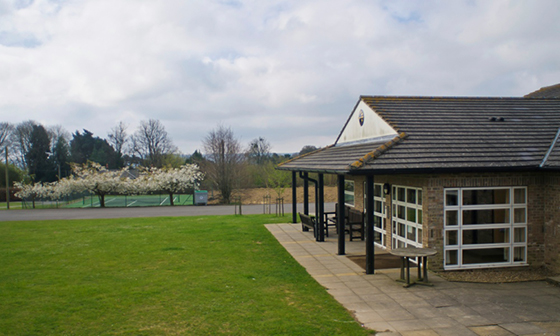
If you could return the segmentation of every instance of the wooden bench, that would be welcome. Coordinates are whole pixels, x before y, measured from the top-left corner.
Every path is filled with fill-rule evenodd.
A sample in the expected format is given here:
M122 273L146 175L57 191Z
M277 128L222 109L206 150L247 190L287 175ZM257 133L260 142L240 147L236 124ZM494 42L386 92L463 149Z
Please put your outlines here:
M301 220L302 225L302 229L303 231L307 231L310 229L314 230L315 232L315 222L314 218L311 217L302 213L298 213Z
M351 241L356 238L360 238L363 241L365 237L364 232L364 216L363 212L347 207L346 210L347 211L345 227L347 232L349 233L349 240Z
M364 213L345 205L345 232L348 232L350 241L357 238L364 240L365 236L364 231ZM328 226L336 226L338 232L337 220L338 212L338 202L335 206L335 212L329 212L325 213L325 225L328 229Z

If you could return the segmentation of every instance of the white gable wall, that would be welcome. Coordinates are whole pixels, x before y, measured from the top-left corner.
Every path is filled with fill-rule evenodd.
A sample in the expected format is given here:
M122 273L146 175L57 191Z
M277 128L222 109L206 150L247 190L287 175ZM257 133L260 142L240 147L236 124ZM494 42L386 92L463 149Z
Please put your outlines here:
M395 135L399 134L371 109L367 104L362 101L361 100L354 111L353 111L349 120L342 132L337 142L339 144L360 141L391 135ZM363 111L364 119L363 125L360 125L360 111Z

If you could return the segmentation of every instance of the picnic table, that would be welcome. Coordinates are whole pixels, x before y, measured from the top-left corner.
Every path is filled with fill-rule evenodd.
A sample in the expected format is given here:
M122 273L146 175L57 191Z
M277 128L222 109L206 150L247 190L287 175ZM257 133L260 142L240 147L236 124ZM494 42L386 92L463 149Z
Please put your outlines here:
M400 278L396 280L405 283L404 287L409 287L415 284L433 286L433 284L429 282L427 268L427 257L437 254L436 250L429 248L424 248L406 247L404 248L399 248L388 251L393 255L398 256L402 258ZM418 258L418 277L416 281L412 282L410 280L410 258ZM405 275L405 269L406 271L406 278Z

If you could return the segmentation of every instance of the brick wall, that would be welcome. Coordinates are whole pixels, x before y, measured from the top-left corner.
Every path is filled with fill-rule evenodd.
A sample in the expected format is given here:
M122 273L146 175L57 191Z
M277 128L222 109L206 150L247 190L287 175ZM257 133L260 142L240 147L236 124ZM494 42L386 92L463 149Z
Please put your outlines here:
M434 248L439 252L430 261L431 268L435 270L443 270L443 225L444 189L454 187L509 187L522 186L527 187L527 235L528 263L536 267L544 265L553 270L560 272L560 203L560 173L465 173L461 174L427 175L378 175L374 177L375 183L388 183L392 185L398 185L421 188L423 192L423 238L424 246ZM357 209L363 209L363 183L366 177L348 176L347 179L355 181L355 200ZM390 196L386 199L388 207L388 218L391 218L391 201ZM388 241L390 245L391 223L389 219L388 224Z
M544 262L546 267L556 272L560 273L560 190L560 174L556 173L551 173L544 176L544 188L545 192L541 193L543 198L542 201L544 206L543 217L544 225L543 229L544 239Z

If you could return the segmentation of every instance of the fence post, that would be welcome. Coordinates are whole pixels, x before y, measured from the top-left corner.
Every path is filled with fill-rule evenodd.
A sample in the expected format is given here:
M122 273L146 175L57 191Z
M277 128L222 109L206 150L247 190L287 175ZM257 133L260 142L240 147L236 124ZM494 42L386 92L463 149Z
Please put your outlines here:
M276 198L276 216L284 216L284 206L283 197L281 198Z
M236 201L234 202L235 210L235 215L238 215L237 210L239 206L239 215L242 215L242 204L241 197L235 197Z
M271 197L270 195L267 195L263 196L263 214L271 214ZM268 209L268 213L267 211Z

